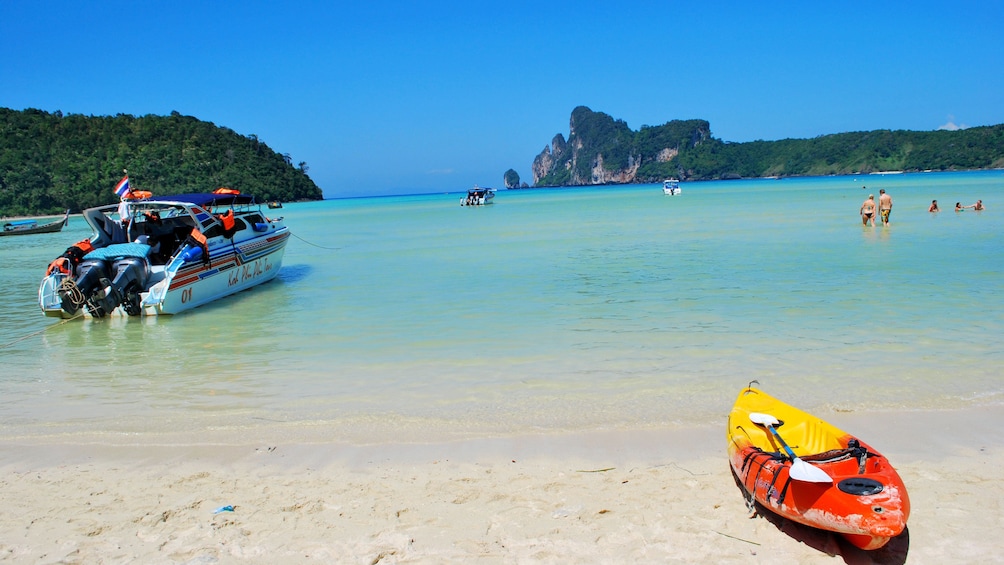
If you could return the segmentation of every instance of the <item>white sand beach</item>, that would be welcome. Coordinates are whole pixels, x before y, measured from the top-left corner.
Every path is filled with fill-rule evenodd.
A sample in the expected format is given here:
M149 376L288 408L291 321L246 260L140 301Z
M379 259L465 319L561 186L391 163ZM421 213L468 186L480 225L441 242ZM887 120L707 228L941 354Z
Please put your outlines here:
M913 507L907 533L876 552L864 552L831 535L772 518L750 517L727 465L722 429L624 431L487 439L452 443L361 446L257 442L244 445L215 445L194 437L189 445L142 446L125 442L72 444L49 440L0 441L3 464L0 479L0 560L18 563L282 563L286 562L359 563L840 563L986 563L999 561L1002 544L998 535L1004 523L1004 453L1000 410L975 410L895 414L838 414L830 420L848 431L862 435L894 462L907 484Z

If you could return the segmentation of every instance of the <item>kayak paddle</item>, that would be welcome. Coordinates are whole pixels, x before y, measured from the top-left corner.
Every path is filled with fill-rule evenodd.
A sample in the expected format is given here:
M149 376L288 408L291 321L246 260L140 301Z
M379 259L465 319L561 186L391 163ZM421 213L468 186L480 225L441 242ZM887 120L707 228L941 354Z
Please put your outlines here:
M792 450L785 442L774 427L780 423L776 418L770 415L761 413L750 413L749 416L751 421L755 424L763 426L767 428L777 440L791 459L792 464L788 475L793 479L805 482L826 483L832 483L832 478L822 470L807 463L796 456Z

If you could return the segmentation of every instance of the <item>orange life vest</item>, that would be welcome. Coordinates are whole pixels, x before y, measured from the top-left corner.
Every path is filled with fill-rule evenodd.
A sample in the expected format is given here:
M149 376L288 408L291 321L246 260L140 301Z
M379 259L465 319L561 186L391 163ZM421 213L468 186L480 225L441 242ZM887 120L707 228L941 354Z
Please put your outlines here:
M197 228L193 228L186 240L186 244L195 245L201 247L203 251L202 257L203 261L207 265L211 263L209 253L207 240L204 234Z
M215 216L221 223L224 229L224 236L229 239L233 238L236 231L236 224L234 216L233 209L229 209L225 214Z
M229 232L233 230L235 223L233 211L234 210L230 209L226 213L221 215L217 215L217 217L223 225L225 231Z
M84 239L67 248L63 254L49 264L46 274L48 276L57 270L68 276L71 276L76 265L79 264L83 257L94 249L92 242L88 239Z
M240 190L225 187L221 187L213 191L214 194L240 194Z

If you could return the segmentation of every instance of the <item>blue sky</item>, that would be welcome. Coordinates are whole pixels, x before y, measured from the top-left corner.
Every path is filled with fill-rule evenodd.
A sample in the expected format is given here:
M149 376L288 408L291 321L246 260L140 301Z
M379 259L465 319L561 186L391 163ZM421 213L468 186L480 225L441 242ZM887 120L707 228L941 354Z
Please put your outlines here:
M633 129L677 119L707 119L715 137L728 141L771 140L875 129L929 129L1004 124L1004 2L968 2L609 2L393 2L384 0L295 2L184 0L103 2L0 0L0 106L92 115L183 113L259 138L274 149L308 165L310 175L329 197L465 190L472 185L501 186L504 171L512 167L530 184L532 160L558 132L567 137L570 112L581 104L623 120Z

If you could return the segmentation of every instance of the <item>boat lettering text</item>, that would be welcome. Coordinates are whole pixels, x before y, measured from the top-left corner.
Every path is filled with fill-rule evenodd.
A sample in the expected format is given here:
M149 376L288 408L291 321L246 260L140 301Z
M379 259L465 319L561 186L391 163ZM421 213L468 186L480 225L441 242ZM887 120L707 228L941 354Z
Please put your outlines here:
M259 277L271 271L272 265L267 258L262 258L250 263L244 265L230 273L228 280L228 286L234 286L238 284L244 283Z
M192 288L187 288L182 290L181 295L181 302L186 303L190 301L192 297Z

